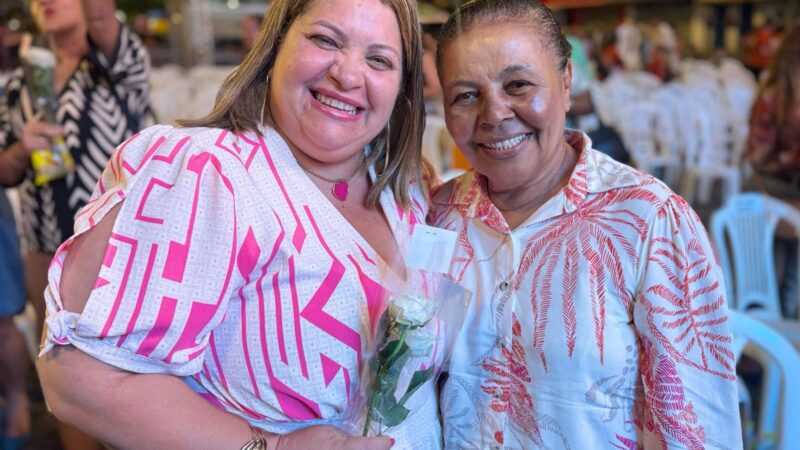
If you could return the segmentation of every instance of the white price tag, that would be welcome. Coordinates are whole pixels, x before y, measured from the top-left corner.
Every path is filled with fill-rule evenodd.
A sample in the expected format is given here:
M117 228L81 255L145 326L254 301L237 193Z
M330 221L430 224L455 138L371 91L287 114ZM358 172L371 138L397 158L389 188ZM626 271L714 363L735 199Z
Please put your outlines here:
M406 265L411 268L446 273L449 271L452 257L454 252L457 239L457 232L433 227L416 223L411 239L411 243L406 258Z

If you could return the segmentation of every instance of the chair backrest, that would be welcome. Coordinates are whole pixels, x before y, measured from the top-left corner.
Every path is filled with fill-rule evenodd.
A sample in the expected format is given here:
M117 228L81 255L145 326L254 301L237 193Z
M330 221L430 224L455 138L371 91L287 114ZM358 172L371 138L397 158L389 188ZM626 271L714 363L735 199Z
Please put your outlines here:
M659 107L648 101L637 101L621 105L618 111L618 120L617 128L626 147L639 168L645 163L643 159L648 160L656 156L656 119Z
M729 199L724 206L713 213L711 224L711 232L724 272L728 295L728 299L732 309L745 311L753 307L761 307L768 316L776 319L781 317L781 313L774 257L773 242L777 225L781 220L788 223L800 234L800 212L785 202L761 193L748 192L736 195Z
M729 324L733 339L733 351L737 362L743 354L753 357L767 370L778 370L782 388L777 395L772 395L772 390L762 389L762 410L771 409L778 412L774 430L772 424L762 421L757 428L757 435L761 440L774 436L778 449L800 449L800 434L796 429L800 422L800 376L800 356L791 344L773 329L741 312L729 310Z

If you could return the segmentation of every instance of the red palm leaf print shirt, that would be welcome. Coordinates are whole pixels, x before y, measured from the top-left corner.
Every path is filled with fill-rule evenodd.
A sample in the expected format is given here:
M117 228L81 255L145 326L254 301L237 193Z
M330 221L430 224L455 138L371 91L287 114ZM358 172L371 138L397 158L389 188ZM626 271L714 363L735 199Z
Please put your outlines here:
M741 448L733 353L727 322L724 280L702 224L687 203L654 178L619 163L594 150L585 134L568 130L567 140L580 157L567 186L513 231L486 195L485 178L472 171L436 190L429 217L431 224L459 232L459 244L451 266L451 275L475 293L450 363L449 377L441 395L445 448L567 448L571 449L608 448Z

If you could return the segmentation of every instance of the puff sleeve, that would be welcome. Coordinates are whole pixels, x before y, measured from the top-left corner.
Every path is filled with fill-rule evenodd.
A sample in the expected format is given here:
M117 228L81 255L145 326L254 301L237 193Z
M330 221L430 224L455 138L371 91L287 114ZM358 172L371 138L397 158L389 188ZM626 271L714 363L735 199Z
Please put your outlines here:
M130 371L144 373L168 373L181 376L195 373L201 369L203 354L212 331L224 318L230 294L241 281L235 270L237 232L236 197L236 180L243 168L196 133L157 125L147 129L128 140L115 151L96 188L91 200L76 216L75 235L60 247L49 269L49 286L45 294L48 312L46 341L43 354L55 345L72 345L106 363ZM63 263L76 236L90 230L118 203L122 203L107 246L101 268L83 311L79 313L64 310L59 289Z

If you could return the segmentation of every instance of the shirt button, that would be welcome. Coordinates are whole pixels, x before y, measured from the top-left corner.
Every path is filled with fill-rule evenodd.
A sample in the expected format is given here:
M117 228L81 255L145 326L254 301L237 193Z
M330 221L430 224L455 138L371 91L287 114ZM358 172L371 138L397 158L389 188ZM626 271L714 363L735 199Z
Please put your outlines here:
M499 289L504 292L508 290L510 286L509 282L505 281L504 281L499 285Z

